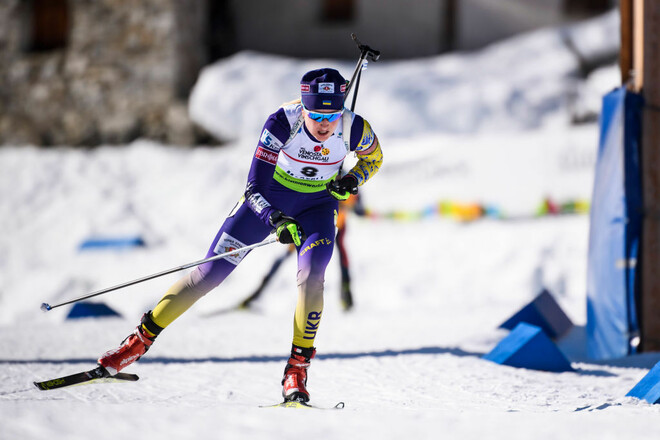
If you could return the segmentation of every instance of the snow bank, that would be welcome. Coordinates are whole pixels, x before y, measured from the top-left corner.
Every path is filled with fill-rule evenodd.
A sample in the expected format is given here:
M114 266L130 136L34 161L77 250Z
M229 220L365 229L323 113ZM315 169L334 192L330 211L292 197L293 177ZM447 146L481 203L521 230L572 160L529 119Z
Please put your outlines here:
M392 137L418 136L438 132L461 134L489 131L532 129L553 123L566 124L575 96L594 95L601 96L604 90L589 91L592 84L584 82L578 74L583 64L615 56L618 49L619 14L614 11L599 18L565 28L545 29L509 39L474 53L456 53L423 59L388 62L386 53L365 72L360 87L356 110L370 121L381 139L386 142ZM195 122L220 139L226 140L255 135L268 115L280 105L299 95L299 79L306 71L328 65L338 69L347 78L351 77L355 63L326 60L298 60L252 52L243 52L204 68L192 92L189 104L190 115ZM605 89L615 87L619 77L610 76L611 82Z

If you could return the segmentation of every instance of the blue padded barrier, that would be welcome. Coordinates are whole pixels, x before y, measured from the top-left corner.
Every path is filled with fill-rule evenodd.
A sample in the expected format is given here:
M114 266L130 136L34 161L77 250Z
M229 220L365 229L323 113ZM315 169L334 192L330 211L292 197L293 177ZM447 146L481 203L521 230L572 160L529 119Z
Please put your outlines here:
M639 330L636 299L639 287L636 270L639 265L637 260L642 226L642 197L640 156L641 120L643 97L621 87L604 96L601 115L599 148L596 166L590 217L590 230L587 272L587 352L591 359L612 359L635 353Z
M548 290L544 289L537 297L501 325L500 328L511 330L516 327L519 323L524 322L539 327L552 339L556 340L562 337L573 327L573 323L563 311Z
M142 247L146 246L146 243L142 237L138 236L124 236L122 237L91 237L83 241L79 246L79 250L108 249L125 249L137 247Z
M503 339L492 351L482 357L485 359L503 365L521 368L554 372L574 371L567 359L540 327L522 322L515 327L508 336Z
M635 397L646 401L653 404L660 403L660 361L628 392L626 396Z
M67 319L92 318L102 317L121 316L120 314L105 304L103 303L83 302L79 302L74 304L66 318Z

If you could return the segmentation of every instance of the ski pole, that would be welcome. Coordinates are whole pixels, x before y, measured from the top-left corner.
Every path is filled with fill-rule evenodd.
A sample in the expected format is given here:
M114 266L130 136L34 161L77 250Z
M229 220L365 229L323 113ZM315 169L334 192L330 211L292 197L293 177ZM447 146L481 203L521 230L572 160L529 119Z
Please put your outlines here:
M354 83L357 83L352 102L351 111L353 111L355 106L360 77L363 66L367 58L375 62L379 60L380 54L381 52L361 43L354 32L350 35L357 45L361 53L355 70L347 87L344 100L347 98Z
M101 295L106 293L153 279L172 273L200 265L209 262L221 259L226 257L232 255L266 245L278 241L277 237L273 236L261 242L236 249L220 254L160 272L130 281L111 287L97 291L91 293L74 299L53 305L46 303L41 304L41 310L46 312L58 307Z

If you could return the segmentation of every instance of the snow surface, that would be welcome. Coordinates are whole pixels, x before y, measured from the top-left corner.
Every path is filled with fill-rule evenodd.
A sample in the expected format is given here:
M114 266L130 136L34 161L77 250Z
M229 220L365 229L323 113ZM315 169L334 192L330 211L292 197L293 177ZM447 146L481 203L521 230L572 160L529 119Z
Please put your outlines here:
M596 363L585 357L586 260L589 223L586 214L534 217L540 201L548 197L558 201L590 197L598 129L594 124L570 127L564 100L567 89L535 87L569 81L561 58L545 57L531 64L512 56L523 71L480 80L479 68L463 72L473 80L538 98L537 109L521 127L506 106L491 105L487 124L480 124L485 110L460 99L470 86L426 87L423 94L406 94L374 64L365 73L358 109L382 136L385 167L363 190L365 204L377 212L422 210L442 199L495 204L507 220L489 218L467 223L436 215L412 222L350 216L347 242L351 259L356 309L344 314L338 300L339 267L334 259L327 270L325 311L309 381L313 402L323 406L346 402L343 411L302 411L258 408L280 400L280 380L291 339L291 321L296 298L294 260L289 258L251 311L227 311L252 292L283 247L276 243L253 251L226 282L171 325L142 360L127 370L142 376L137 383L92 385L42 392L33 387L32 382L91 368L100 354L118 344L181 274L170 275L96 298L122 314L121 318L66 320L69 305L42 314L40 303L54 303L202 258L214 234L242 191L261 122L272 109L250 107L232 125L245 127L227 147L182 149L142 141L126 146L86 150L7 147L0 149L0 286L0 439L228 438L267 439L301 436L320 440L343 438L460 438L465 439L656 438L660 422L660 406L624 396L660 359L655 353ZM534 298L546 286L576 326L559 344L577 371L559 374L506 367L481 359L508 333L497 326ZM472 59L494 70L495 59L534 39L533 50L543 54L556 46L549 30L506 41L481 52L386 64L381 68L410 78L425 77L429 64L448 72ZM282 89L295 85L300 67L326 65L329 60L305 61L241 54L213 69L227 68L253 72L263 68L267 58L282 66ZM77 246L88 237L142 236L148 246L124 251L80 251ZM588 80L570 79L576 88L615 88L619 77L614 66L598 70ZM442 112L427 114L439 124L422 125L414 108L430 109L431 102L454 109L465 130L456 130ZM227 87L234 95L247 97L255 91L250 76L236 76ZM210 121L225 118L227 111L220 108L207 115ZM532 79L542 72L545 83Z

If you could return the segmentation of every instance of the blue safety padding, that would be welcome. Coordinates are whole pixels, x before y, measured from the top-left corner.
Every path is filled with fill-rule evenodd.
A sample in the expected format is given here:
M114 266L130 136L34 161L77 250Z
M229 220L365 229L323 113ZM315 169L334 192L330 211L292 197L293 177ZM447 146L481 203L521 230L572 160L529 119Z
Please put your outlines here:
M643 101L640 95L629 92L624 88L618 88L604 97L600 125L600 138L590 216L590 230L587 275L587 350L589 357L596 359L612 359L634 353L635 346L631 343L639 333L636 311L636 293L639 287L636 278L636 272L641 225L642 202L640 157L641 115Z
M521 322L490 352L482 358L503 365L521 368L554 372L574 371L567 359L540 327Z
M92 318L103 317L110 317L115 316L120 317L121 315L110 307L103 303L83 302L79 302L74 304L66 318L67 319Z
M550 338L556 340L560 338L572 328L573 324L570 319L564 312L547 289L544 289L535 299L525 306L506 321L499 327L510 330L516 327L519 323L523 322L540 327Z
M143 238L139 236L125 236L123 237L94 237L84 240L79 246L79 250L106 249L122 249L147 246Z
M628 392L626 396L635 397L639 399L642 399L650 403L655 404L660 403L660 361Z

